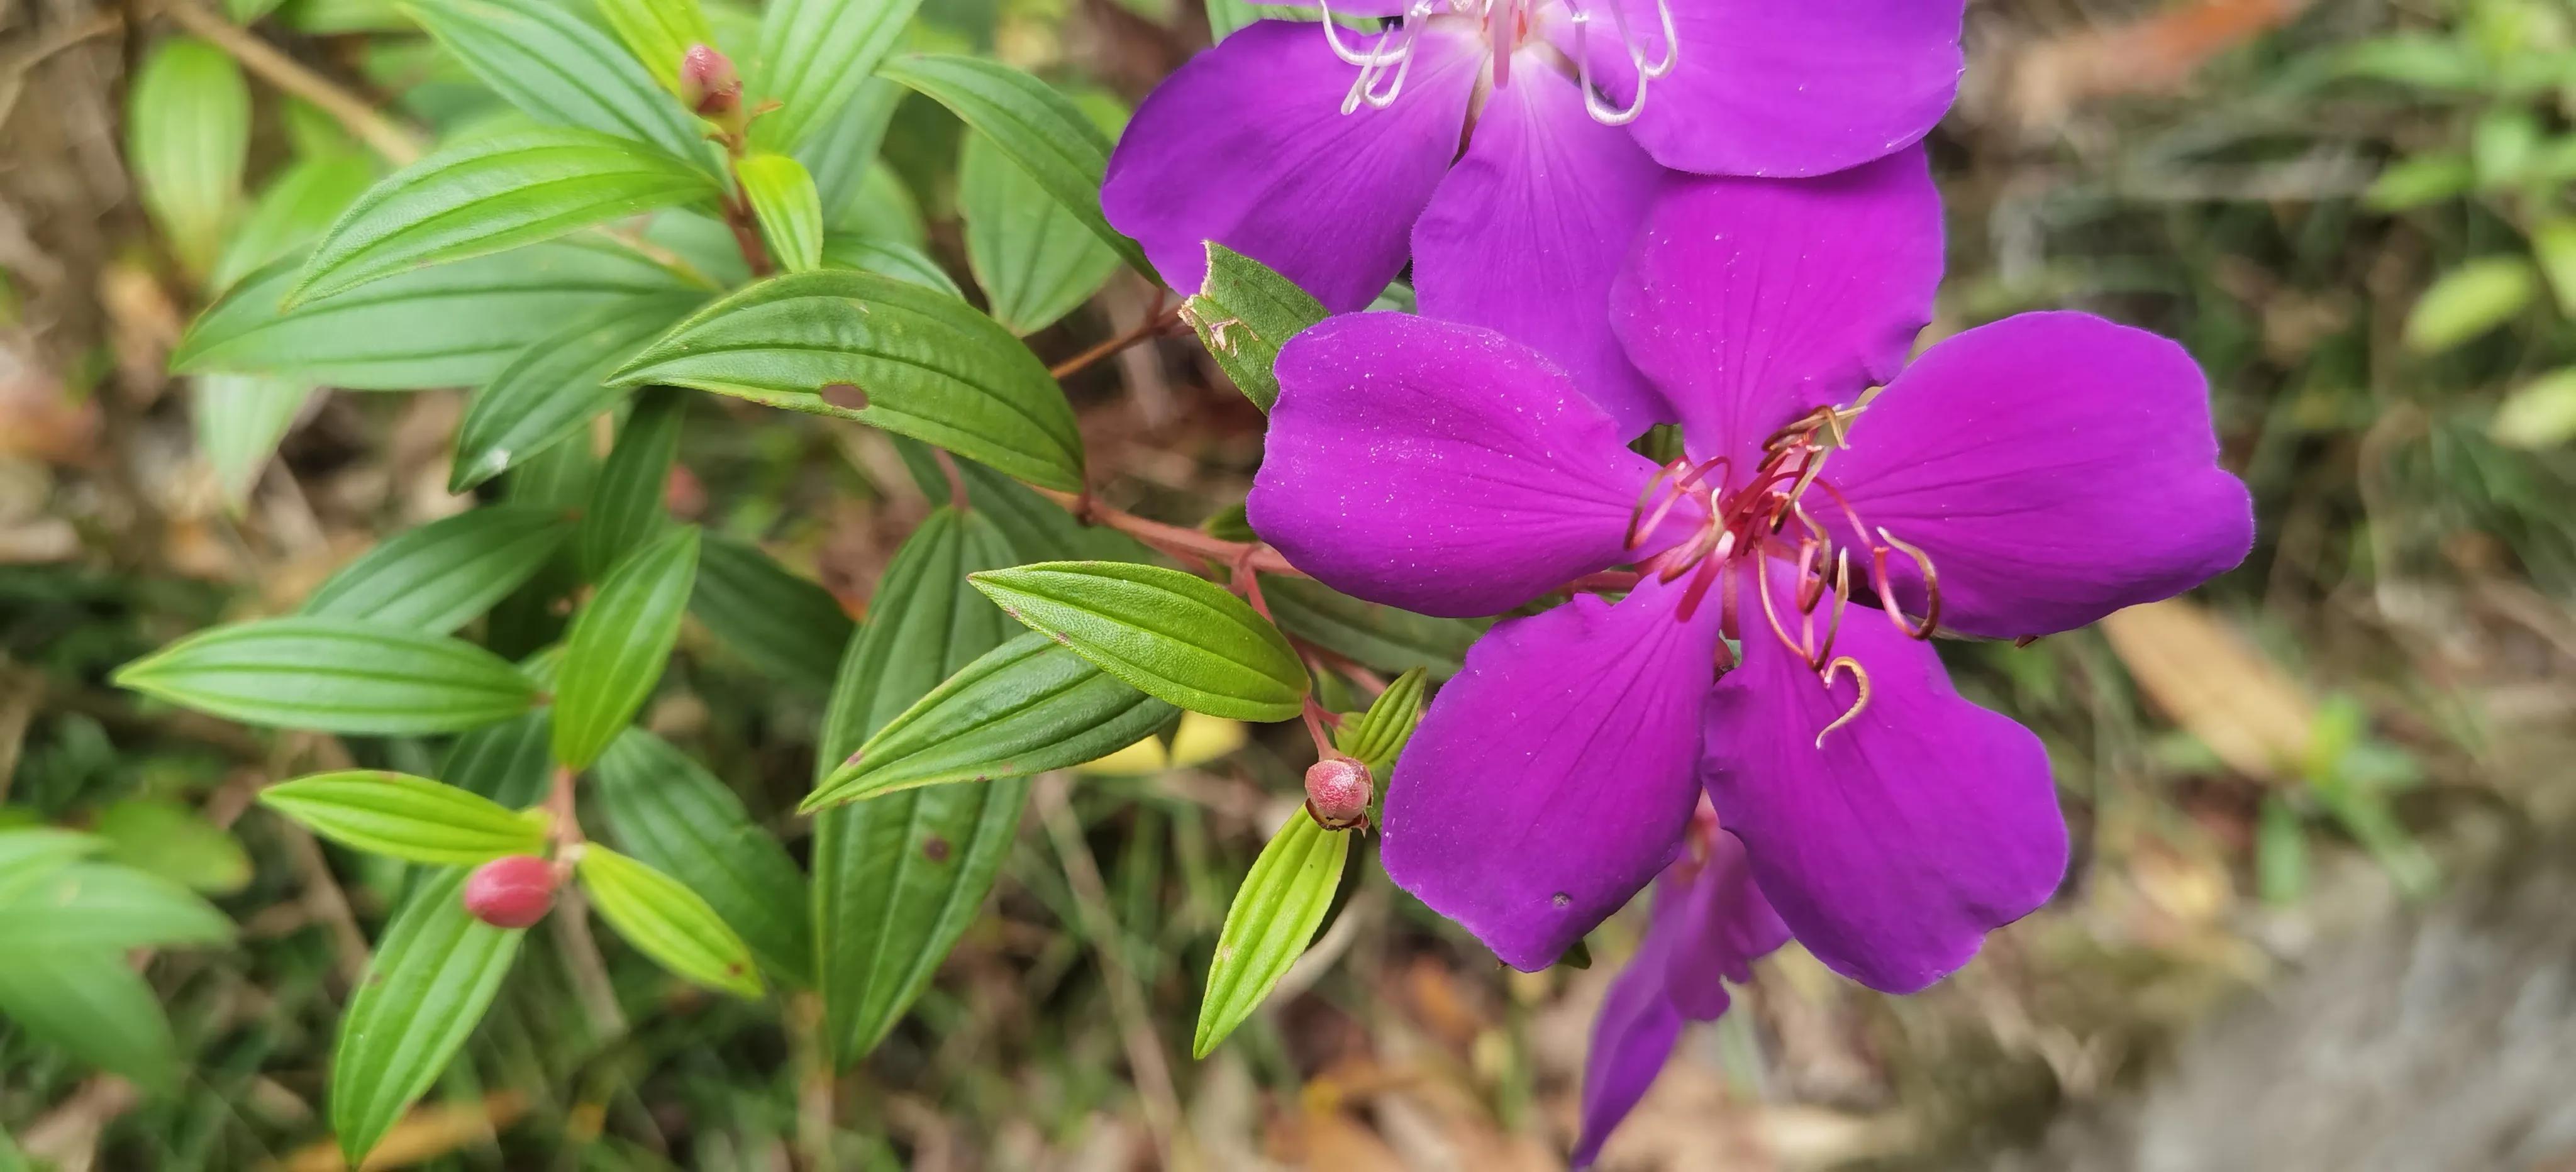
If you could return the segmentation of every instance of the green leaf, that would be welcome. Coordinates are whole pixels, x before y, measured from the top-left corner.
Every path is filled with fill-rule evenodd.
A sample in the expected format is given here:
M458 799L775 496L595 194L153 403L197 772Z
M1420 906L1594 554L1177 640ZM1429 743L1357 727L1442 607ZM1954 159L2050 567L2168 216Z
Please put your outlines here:
M1045 367L1007 331L957 298L877 274L827 269L771 278L724 298L683 322L611 378L620 385L655 383L696 388L796 410L851 418L945 447L1037 484L1073 492L1082 484L1082 443L1072 412Z
M350 153L334 153L298 161L277 175L261 192L240 225L230 233L208 283L211 289L224 289L263 266L297 252L319 236L377 179L376 166L366 157Z
M1201 291L1184 300L1183 313L1213 358L1250 400L1267 412L1280 391L1274 369L1279 351L1291 337L1326 317L1324 306L1305 291L1266 266L1211 240L1205 243L1209 269Z
M666 293L613 302L576 319L557 333L533 343L471 399L458 432L449 491L463 493L573 433L629 393L627 388L608 386L607 377L650 341L707 300L698 293Z
M986 137L1064 208L1136 270L1159 285L1160 279L1137 244L1107 224L1097 200L1111 145L1106 135L1070 100L1027 73L993 61L954 55L914 54L891 59L878 71L884 76L940 103Z
M754 152L736 161L735 170L745 197L751 206L773 260L787 273L808 271L820 266L824 226L823 207L813 178L796 158L776 153Z
M44 826L21 826L0 831L0 899L19 889L25 880L50 873L77 859L101 852L107 845L104 840L91 835Z
M171 37L160 42L137 70L127 101L128 160L148 212L191 274L207 275L223 248L225 231L238 208L250 129L250 94L240 69L222 50L193 37Z
M2265 795L2260 807L2255 846L2257 890L2264 902L2278 907L2295 904L2306 892L2309 868L2306 828L2296 809L2278 794Z
M53 951L111 951L150 946L220 943L231 938L233 926L220 912L181 885L151 873L108 862L79 861L36 875L19 873L0 900L0 936L19 957Z
M836 117L879 66L917 10L921 0L774 0L765 7L755 59L747 74L745 101L751 107L775 99L781 107L753 121L750 138L754 146L771 151L792 151L812 132Z
M667 969L686 979L745 998L759 998L764 987L747 945L704 899L680 882L643 863L591 842L585 846L575 866L595 909L622 937Z
M117 671L115 683L161 700L250 724L347 733L394 735L459 731L527 712L536 700L534 683L506 661L472 644L425 632L353 620L293 616L219 627L186 638Z
M306 381L278 376L212 374L196 377L190 407L198 449L212 468L227 505L237 513L247 499L260 474L317 389Z
M2562 312L2576 318L2576 217L2549 217L2533 225L2530 236L2533 254Z
M591 791L615 841L633 857L674 877L705 900L773 974L798 985L810 982L814 971L807 886L804 877L774 834L753 821L736 794L685 754L643 729L627 729L597 761Z
M442 47L496 93L541 123L584 128L654 146L663 153L706 169L713 156L702 125L663 90L678 67L680 49L673 51L667 62L638 64L614 41L561 5L539 0L412 0L408 10ZM619 10L647 6L646 0L604 0L598 7L623 36L627 31Z
M1280 721L1298 718L1308 691L1308 674L1286 637L1241 599L1210 582L1171 568L1112 562L1050 562L974 574L970 581L1014 618L1050 636L1129 684L1185 709L1235 720Z
M1261 581L1266 600L1280 628L1335 653L1380 670L1399 671L1426 665L1435 678L1446 678L1462 670L1465 653L1490 624L1483 621L1430 617L1349 597L1311 580L1264 576Z
M908 91L885 79L870 77L855 92L850 101L827 124L817 127L795 151L795 156L807 167L817 187L827 226L844 227L870 170L877 165L880 149L896 107Z
M505 856L542 854L547 836L544 818L515 812L468 790L419 777L385 771L353 770L309 776L273 785L259 792L259 802L326 838L354 849L419 863L471 866Z
M568 635L553 712L553 744L557 763L568 769L584 769L622 731L655 688L674 647L696 569L699 537L695 526L682 526L633 552L612 571L577 616Z
M565 241L395 276L356 292L284 311L278 307L297 270L293 261L281 261L243 279L197 318L171 356L172 370L182 373L220 372L294 375L314 383L359 390L399 390L487 383L529 345L560 331L563 321L612 302L687 288L675 273L607 242Z
M350 1165L359 1165L409 1105L428 1089L480 1022L509 969L525 932L480 923L462 905L465 868L450 868L419 885L388 928L341 1019L331 1072L328 1116Z
M554 769L550 748L550 713L541 710L459 734L451 743L437 770L439 778L452 786L485 797L506 808L521 809L538 803L547 793Z
M1303 809L1298 809L1269 841L1239 888L1228 911L1211 964L1193 1042L1193 1057L1204 1058L1255 1010L1304 951L1329 910L1349 856L1351 834L1324 829Z
M492 254L613 220L666 207L714 199L719 191L709 175L676 157L630 140L574 127L539 127L465 139L385 179L354 203L316 247L286 304L319 299L415 268Z
M1031 631L976 659L882 728L828 776L800 808L808 810L924 785L1025 775L1086 763L1125 748L1176 718L1177 709L1130 686L1040 634Z
M848 200L830 213L829 229L844 232L919 249L929 246L928 227L919 203L900 174L886 162L880 159L866 168Z
M240 891L253 877L253 862L240 842L192 808L176 802L153 799L127 799L102 810L92 829L108 844L106 859L164 878L203 894L223 895Z
M2365 205L2383 212L2404 210L2455 198L2470 191L2476 183L2476 172L2467 159L2457 155L2439 154L2410 157L2394 163L2377 177L2364 195Z
M1391 776L1398 757L1420 723L1427 700L1427 672L1419 666L1398 676L1357 720L1347 721L1334 733L1335 748L1363 763L1383 789L1383 781Z
M2410 349L2427 355L2456 347L2518 316L2538 297L2540 281L2531 264L2519 256L2495 255L2472 260L2443 275L2420 296L2405 325L2404 340Z
M668 484L687 407L687 397L670 389L654 388L640 394L597 478L579 533L580 564L586 580L597 581L637 547L653 537L669 522L665 504Z
M572 531L572 521L562 512L537 505L486 505L397 534L335 573L307 598L300 612L313 617L364 620L436 634L450 633L481 614L541 570Z
M838 234L825 237L821 253L821 263L829 266L861 270L895 278L962 298L962 292L952 277L931 257L911 245L863 236Z
M154 990L118 951L91 950L18 957L0 967L0 1013L31 1036L62 1050L81 1061L127 1077L160 1094L175 1090L179 1071L175 1042Z
M742 654L768 675L823 693L831 687L841 647L846 647L855 625L829 591L785 569L754 545L720 537L709 537L702 548L699 575L689 606L719 641Z
M969 263L996 319L1016 334L1026 335L1050 325L1088 300L1120 265L1120 256L980 133L967 132L958 169L959 205Z
M829 1042L838 1061L847 1066L875 1047L928 985L941 961L974 919L1014 839L1029 787L1025 780L1008 778L988 785L925 787L819 813L813 855L815 936ZM908 539L887 570L864 627L845 658L818 745L818 766L837 762L945 678L1005 640L1009 623L964 587L965 574L1014 561L1014 552L981 512L959 515L941 507Z
M2576 439L2576 367L2564 367L2546 373L2517 388L2502 401L2490 425L2490 435L2501 445L2526 449L2546 449L2564 445Z
M697 44L715 45L716 38L707 16L696 0L598 0L596 7L619 38L658 83L676 93L678 73L686 50Z
M1015 480L968 458L954 461L967 490L971 509L995 525L1021 557L1048 560L1095 560L1150 561L1156 555L1134 539L1111 528L1082 524L1063 508ZM909 437L896 437L894 448L926 496L943 500L949 490L944 469L937 463L931 447Z

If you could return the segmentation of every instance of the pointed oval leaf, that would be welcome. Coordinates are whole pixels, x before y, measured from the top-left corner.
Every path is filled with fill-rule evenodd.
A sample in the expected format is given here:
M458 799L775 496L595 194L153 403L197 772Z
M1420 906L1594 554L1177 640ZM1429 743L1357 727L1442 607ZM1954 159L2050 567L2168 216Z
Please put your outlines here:
M114 951L56 952L0 965L0 1015L18 1028L88 1064L131 1079L158 1094L174 1091L179 1071L174 1037L154 989L121 953Z
M962 292L952 277L931 257L909 244L851 234L834 234L826 237L821 251L821 263L829 266L862 270L902 280L962 298Z
M1088 300L1120 265L1119 255L981 134L971 131L965 137L958 170L959 205L969 263L997 321L1023 336L1050 325Z
M437 42L495 93L542 123L585 128L658 147L661 152L705 169L713 157L702 126L662 88L676 73L683 44L651 73L652 58L640 64L611 39L564 7L539 0L412 0L406 7ZM639 7L637 0L618 0L598 6L622 36L627 30L624 9Z
M702 546L698 578L689 607L718 639L772 676L823 693L832 685L840 652L848 643L855 625L835 598L822 587L788 571L754 545L711 535Z
M591 791L615 841L632 857L670 875L698 894L735 930L772 975L794 984L809 984L814 973L806 879L772 832L752 820L738 796L684 753L643 729L628 729L612 743L596 763Z
M1291 337L1325 318L1324 306L1304 290L1266 266L1212 240L1205 243L1209 269L1201 291L1184 301L1183 314L1217 363L1247 397L1267 413L1280 391L1274 368L1280 350Z
M978 913L1014 840L1029 788L1025 779L1009 779L986 785L925 787L824 811L816 817L813 899L818 982L825 1001L827 1040L843 1066L875 1047L928 985L939 965ZM835 762L948 676L1009 637L1008 620L964 589L965 574L1014 561L1014 552L980 511L959 515L945 508L934 510L890 563L871 608L871 621L854 640L840 672L818 748L818 764Z
M377 179L377 169L369 158L355 153L337 152L300 160L273 178L259 194L241 224L230 233L209 282L209 288L221 290L265 265L297 252L322 234Z
M802 805L807 810L924 785L1025 775L1082 764L1121 750L1167 724L1179 710L1136 689L1040 634L1030 631L973 661L882 728L830 775Z
M817 187L828 227L852 227L848 219L868 172L878 163L882 144L895 109L908 91L885 79L871 77L856 90L851 98L829 122L816 128L793 153L812 175Z
M1099 561L1041 563L974 574L973 583L1015 619L1055 639L1129 684L1183 708L1225 718L1258 721L1295 720L1308 692L1308 674L1286 637L1241 599L1202 578L1164 567Z
M775 100L780 106L752 123L752 144L766 150L793 151L811 132L837 116L878 67L918 8L921 0L776 0L765 6L755 58L747 72L745 99L749 105Z
M115 683L161 700L250 724L350 733L394 735L458 731L514 717L534 706L536 685L511 664L472 644L420 631L344 619L292 617L237 624L197 633L117 671Z
M403 532L383 542L327 579L305 602L300 613L315 617L365 620L437 634L448 634L483 612L537 573L569 536L574 525L563 512L538 506L501 504L477 508Z
M2403 332L2406 345L2417 353L2435 354L2465 343L2519 315L2539 297L2541 281L2533 266L2521 256L2496 255L2471 260L2443 275L2424 291L2409 315Z
M45 826L21 826L0 831L0 898L5 898L23 880L49 873L77 859L102 852L107 845L105 840L92 835Z
M820 266L824 226L822 205L814 179L794 157L757 151L738 160L734 166L744 194L752 208L773 259L787 273L808 271Z
M120 801L101 811L92 829L109 844L104 856L108 860L141 870L210 896L239 893L253 877L254 865L242 843L191 805L163 799L135 798Z
M826 269L769 278L708 306L649 347L611 380L622 385L656 383L696 388L796 410L851 418L939 445L1039 485L1075 492L1081 487L1082 443L1071 410L1044 366L1008 331L955 297L879 274Z
M315 383L360 390L402 390L487 383L529 345L558 331L564 321L615 301L690 288L676 273L617 245L594 241L560 241L394 276L347 294L281 311L280 303L297 275L297 262L283 259L241 279L193 322L170 358L175 373L295 374Z
M1335 747L1363 763L1378 780L1390 778L1399 755L1420 723L1427 699L1427 670L1418 666L1399 675L1357 720L1345 722L1335 733Z
M178 883L131 867L100 861L77 861L35 876L23 875L11 883L0 905L0 937L12 950L111 951L152 946L225 942L232 935L233 924L204 900Z
M658 83L676 93L678 72L687 49L698 44L714 45L717 39L705 11L696 0L598 0L597 9L624 44Z
M575 432L627 394L627 388L607 386L606 377L650 341L707 300L696 292L646 296L613 303L576 319L561 331L532 344L472 397L458 430L449 491L463 493Z
M886 61L879 74L938 102L988 138L1038 185L1137 271L1159 285L1161 280L1137 244L1107 224L1098 203L1111 143L1077 105L1032 75L994 61L957 55L909 54Z
M593 843L586 844L575 867L594 908L623 938L670 971L686 979L745 998L759 998L764 987L747 945L703 898L678 881L645 864Z
M200 453L213 468L221 492L236 514L284 437L317 389L305 380L261 375L210 374L195 378L191 400L192 423Z
M470 866L504 856L541 854L545 844L545 820L511 810L466 789L423 778L387 771L351 770L310 776L276 784L259 792L258 801L319 835L350 848L420 863Z
M407 270L492 254L628 216L714 198L719 190L708 174L654 147L599 132L564 126L542 126L465 138L390 176L359 198L317 245L285 304L321 299Z
M653 537L670 522L666 509L667 489L689 396L668 388L652 388L640 393L595 481L579 533L580 566L586 580L597 582L633 550Z
M328 1108L331 1125L351 1166L359 1166L409 1105L435 1081L479 1023L511 966L525 931L499 928L477 921L462 905L466 868L450 868L419 883L387 929L342 1018L333 1058Z
M546 795L554 770L550 749L550 713L541 710L460 734L451 743L438 768L438 777L449 785L485 797L506 808L523 809L540 801Z
M1351 834L1324 829L1302 808L1293 813L1265 847L1238 890L1229 909L1212 960L1193 1043L1193 1056L1203 1058L1258 1007L1307 947L1331 905L1349 856Z
M171 37L160 42L140 66L128 96L128 159L148 212L192 275L209 273L224 245L225 231L238 209L250 130L251 96L239 66L219 48L193 37Z
M699 535L695 526L683 526L636 550L610 573L576 618L565 643L553 713L553 746L558 765L575 770L587 767L625 727L656 686L673 649L696 570Z

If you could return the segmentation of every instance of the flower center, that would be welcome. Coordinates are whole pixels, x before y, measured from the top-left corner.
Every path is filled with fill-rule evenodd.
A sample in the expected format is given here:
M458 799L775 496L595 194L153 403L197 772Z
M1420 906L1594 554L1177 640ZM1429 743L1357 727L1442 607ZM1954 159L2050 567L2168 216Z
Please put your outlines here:
M1344 29L1333 17L1329 0L1319 0L1325 41L1339 59L1359 68L1341 108L1348 115L1364 105L1381 110L1392 105L1402 93L1421 35L1436 23L1472 26L1488 46L1491 61L1490 86L1508 85L1513 58L1526 46L1581 87L1588 115L1604 125L1619 126L1633 121L1644 109L1652 82L1668 75L1678 62L1677 38L1669 0L1655 0L1662 39L1660 53L1651 60L1642 30L1633 29L1620 0L1415 0L1401 16L1384 18L1365 48L1359 44L1370 32ZM1607 23L1630 67L1635 91L1624 106L1607 102L1594 75L1592 37L1598 23ZM1572 29L1572 61L1539 33L1553 25Z
M1849 427L1864 407L1820 407L1776 432L1763 444L1762 456L1742 485L1733 484L1732 457L1720 456L1693 465L1684 457L1658 470L1641 492L1627 538L1629 549L1639 549L1683 498L1697 499L1710 518L1697 532L1640 566L1666 583L1692 576L1677 613L1682 620L1691 617L1713 586L1720 591L1723 627L1749 638L1732 565L1750 564L1759 607L1773 637L1803 660L1828 688L1844 673L1854 678L1859 697L1845 714L1819 734L1817 741L1857 716L1868 704L1870 681L1865 667L1852 657L1832 654L1845 609L1854 594L1854 546L1840 542L1807 508L1814 493L1839 512L1850 535L1864 544L1866 582L1890 621L1912 639L1929 639L1938 627L1940 600L1937 572L1927 552L1866 521L1845 494L1822 474L1832 453L1849 445ZM1919 624L1897 602L1890 560L1900 553L1912 560L1924 585L1925 609ZM1766 555L1796 567L1789 599L1778 599Z

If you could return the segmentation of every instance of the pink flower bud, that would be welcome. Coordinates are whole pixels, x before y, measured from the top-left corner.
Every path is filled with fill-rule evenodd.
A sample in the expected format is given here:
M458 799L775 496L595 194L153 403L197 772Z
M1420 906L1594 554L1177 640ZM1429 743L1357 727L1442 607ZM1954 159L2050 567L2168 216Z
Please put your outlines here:
M684 53L679 72L680 99L698 114L712 118L731 113L739 107L742 90L742 82L732 63L725 55L711 46L702 43L693 45Z
M1356 760L1336 757L1318 761L1305 774L1308 813L1323 827L1339 830L1365 826L1374 790L1372 778L1367 768Z
M528 927L544 917L550 909L555 880L552 864L533 856L519 855L495 859L476 868L468 877L462 896L467 911L480 921L497 927L514 929Z

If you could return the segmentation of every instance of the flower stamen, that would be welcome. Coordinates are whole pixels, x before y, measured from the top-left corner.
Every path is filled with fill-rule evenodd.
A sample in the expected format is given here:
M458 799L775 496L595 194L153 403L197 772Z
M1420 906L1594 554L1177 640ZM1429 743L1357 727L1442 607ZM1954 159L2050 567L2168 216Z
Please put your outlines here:
M1931 558L1920 548L1895 537L1882 526L1875 533L1884 544L1873 546L1873 583L1889 616L1909 637L1919 640L1930 639L1937 628L1941 607L1936 569ZM1913 559L1923 580L1926 602L1925 616L1919 628L1913 625L1898 607L1887 570L1889 546L1893 546Z
M1846 655L1833 659L1824 671L1822 680L1829 693L1838 674L1848 671L1858 688L1858 694L1853 704L1841 715L1818 733L1813 744L1821 751L1826 736L1855 720L1866 710L1870 701L1871 691L1870 677L1865 667L1852 657Z

